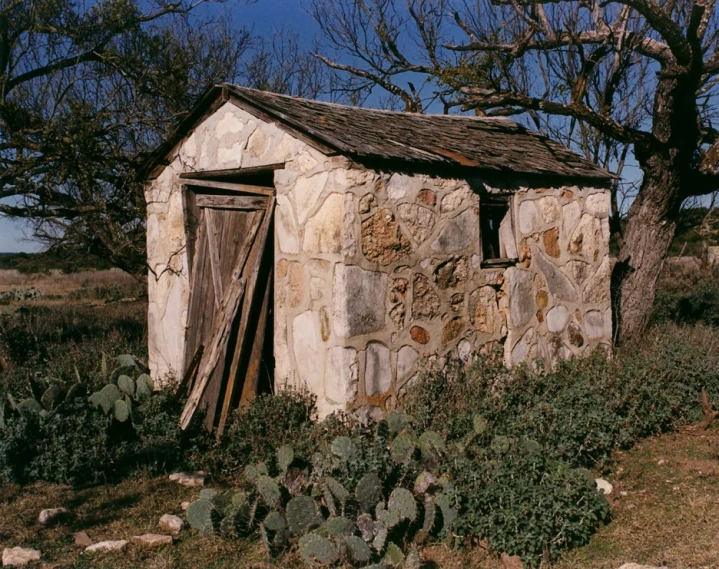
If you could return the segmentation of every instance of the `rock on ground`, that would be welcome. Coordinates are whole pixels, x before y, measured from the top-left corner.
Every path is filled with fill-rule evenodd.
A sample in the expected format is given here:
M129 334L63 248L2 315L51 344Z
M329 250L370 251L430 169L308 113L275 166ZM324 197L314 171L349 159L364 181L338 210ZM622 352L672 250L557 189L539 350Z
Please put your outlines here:
M174 534L176 534L180 532L184 525L183 521L180 517L173 515L168 514L164 514L159 521L159 527Z
M14 567L24 566L31 562L40 560L41 556L41 552L33 549L18 547L11 548L5 548L2 557L2 562L3 566L16 566Z
M601 478L597 478L595 481L598 490L604 494L607 495L611 494L613 490L612 484L605 480Z
M87 547L93 544L93 542L86 532L82 531L83 532L78 532L74 534L74 543L78 546Z
M172 545L173 541L172 537L168 535L152 534L143 534L145 535L135 536L131 538L133 543L148 547L161 547L165 545Z
M184 486L191 487L205 486L204 485L206 474L205 472L200 471L192 473L184 472L178 472L169 475L169 480L174 481Z
M183 501L181 504L181 509L185 512L188 508L190 504L190 502L188 501Z
M128 542L127 540L109 540L105 541L99 542L89 546L84 550L90 552L97 552L118 551L124 549Z
M60 507L58 508L45 509L40 512L38 518L38 522L43 525L49 525L56 522L61 518L70 513L66 508Z

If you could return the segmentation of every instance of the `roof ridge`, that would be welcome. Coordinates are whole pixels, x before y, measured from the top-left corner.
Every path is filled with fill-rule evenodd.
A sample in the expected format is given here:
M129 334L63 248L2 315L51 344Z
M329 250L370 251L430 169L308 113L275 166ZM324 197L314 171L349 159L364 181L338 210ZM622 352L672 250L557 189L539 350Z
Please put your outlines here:
M424 113L405 111L397 111L385 109L380 109L372 107L362 107L313 99L291 95L282 94L243 86L231 83L225 83L220 86L236 90L248 92L247 95L258 94L261 96L268 96L281 98L338 108L364 111L375 113L384 113L399 116L430 117L434 118L436 117L457 120L464 120L476 122L497 123L503 126L510 126L524 129L524 127L515 121L506 117L475 116L471 115L456 115L433 113Z

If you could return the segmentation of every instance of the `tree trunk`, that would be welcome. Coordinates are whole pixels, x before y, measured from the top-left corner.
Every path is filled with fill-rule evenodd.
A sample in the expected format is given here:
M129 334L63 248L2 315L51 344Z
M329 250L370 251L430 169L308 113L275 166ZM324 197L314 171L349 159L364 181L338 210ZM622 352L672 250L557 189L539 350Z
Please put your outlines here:
M653 305L656 284L676 229L676 222L681 203L680 191L681 185L679 172L665 157L655 155L642 162L644 177L641 188L628 214L628 220L624 235L624 241L612 278L612 287L615 329L615 341L620 342L639 338L648 323Z

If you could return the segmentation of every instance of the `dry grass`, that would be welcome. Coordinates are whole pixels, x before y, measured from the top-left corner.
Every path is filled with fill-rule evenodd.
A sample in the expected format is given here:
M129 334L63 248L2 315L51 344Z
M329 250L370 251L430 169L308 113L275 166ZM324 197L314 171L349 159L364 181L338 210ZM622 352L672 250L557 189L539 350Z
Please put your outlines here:
M615 569L630 562L680 569L719 568L719 427L702 434L687 430L642 442L629 452L617 453L613 470L605 476L615 485L611 500L613 521L598 532L588 546L567 553L553 569ZM184 529L173 546L151 551L131 544L124 553L91 557L73 544L72 532L86 531L93 540L124 539L147 532L158 532L157 521L164 512L182 516L180 502L194 498L199 492L171 484L164 478L129 480L118 485L100 486L74 491L66 487L38 484L24 488L8 487L0 490L0 543L9 546L19 545L36 547L42 551L47 567L102 568L228 568L246 569L275 567L296 568L304 567L295 554L287 556L273 564L268 563L256 539L233 541L204 538L191 529ZM426 567L449 569L503 569L503 564L480 547L468 552L460 552L435 544L422 551ZM68 523L44 529L35 520L41 508L64 506L76 513Z
M0 293L15 289L24 289L33 287L41 291L44 296L57 297L63 297L81 289L106 289L117 287L128 290L128 297L137 294L138 282L129 274L119 269L113 269L98 271L83 271L75 273L65 273L56 270L46 273L24 274L16 270L0 270Z

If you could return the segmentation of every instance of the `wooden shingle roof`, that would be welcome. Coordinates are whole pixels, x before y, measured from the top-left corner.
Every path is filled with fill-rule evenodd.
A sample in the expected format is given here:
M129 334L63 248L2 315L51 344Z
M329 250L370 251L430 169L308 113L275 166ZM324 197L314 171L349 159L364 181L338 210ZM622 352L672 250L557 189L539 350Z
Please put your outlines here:
M614 178L611 174L563 146L508 119L449 115L418 114L353 107L287 96L226 84L215 88L215 96L210 92L204 99L229 99L248 111L266 120L272 121L309 141L319 143L320 147L349 157L359 162L400 162L409 166L472 169L497 173L588 180L605 184ZM165 151L179 141L166 142Z

